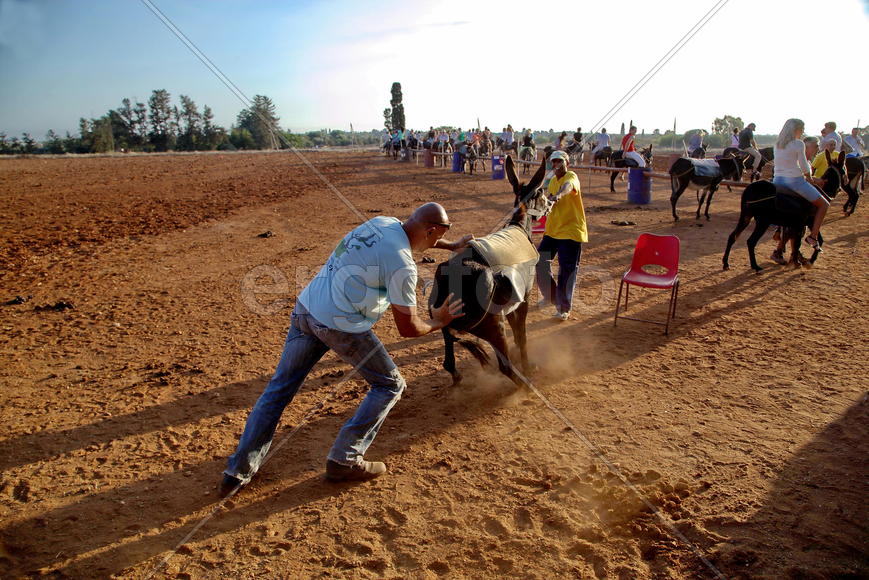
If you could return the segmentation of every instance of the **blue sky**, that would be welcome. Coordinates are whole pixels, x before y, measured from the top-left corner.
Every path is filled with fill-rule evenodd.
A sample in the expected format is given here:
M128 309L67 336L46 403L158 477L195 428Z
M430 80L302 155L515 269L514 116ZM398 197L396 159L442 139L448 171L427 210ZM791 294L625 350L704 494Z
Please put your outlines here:
M234 0L186 1L152 0L246 95L265 94L276 103L282 126L298 131L319 128L380 128L392 81L402 82L408 124L419 129L438 124L483 125L567 129L581 125L588 131L716 2L622 0L615 2L468 2L463 0L363 2L279 2ZM729 113L757 123L759 133L777 133L785 118L802 117L814 134L826 120L836 120L842 129L869 122L867 82L860 72L869 36L869 11L864 0L836 0L823 4L806 0L732 0L608 123L613 131L633 119L642 130L667 129L678 117L678 130L710 126L714 118ZM138 0L0 0L0 130L11 136L27 131L41 139L49 128L76 133L79 117L99 117L126 97L145 102L153 89L167 89L176 101L182 93L213 109L217 122L229 128L243 104Z

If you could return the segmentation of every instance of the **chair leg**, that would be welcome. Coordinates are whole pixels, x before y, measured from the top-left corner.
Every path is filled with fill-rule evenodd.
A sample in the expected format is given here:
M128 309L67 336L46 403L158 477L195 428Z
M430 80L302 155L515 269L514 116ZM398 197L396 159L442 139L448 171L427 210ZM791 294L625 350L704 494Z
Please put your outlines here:
M667 318L665 328L665 335L668 335L669 331L669 325L672 318L675 318L675 314L676 302L678 294L678 282L673 285L671 291L671 295L667 314Z
M678 280L675 284L675 288L674 290L675 294L673 302L673 312L672 316L675 320L676 314L676 308L678 299L679 289L679 284Z
M624 285L624 279L620 282L619 292L617 300L614 318L614 328L617 324L618 315L621 303L622 289Z

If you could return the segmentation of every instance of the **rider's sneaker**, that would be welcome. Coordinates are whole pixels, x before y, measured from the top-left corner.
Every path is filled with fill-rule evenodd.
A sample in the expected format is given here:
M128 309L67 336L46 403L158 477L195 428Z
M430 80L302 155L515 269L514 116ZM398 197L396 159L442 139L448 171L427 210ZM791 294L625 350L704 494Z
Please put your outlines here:
M816 251L821 252L822 250L816 238L810 235L805 238L805 242L809 245Z

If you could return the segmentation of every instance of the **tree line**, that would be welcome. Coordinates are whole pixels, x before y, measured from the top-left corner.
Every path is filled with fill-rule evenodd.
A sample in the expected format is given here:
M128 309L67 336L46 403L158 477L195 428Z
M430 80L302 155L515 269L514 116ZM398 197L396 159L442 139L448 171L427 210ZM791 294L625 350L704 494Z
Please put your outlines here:
M121 105L98 118L80 118L78 136L67 133L63 138L50 129L42 142L25 132L21 137L8 137L6 133L0 131L0 154L81 154L85 153L243 150L258 150L328 146L380 144L380 132L355 133L325 129L303 133L295 133L279 128L275 104L265 95L254 95L250 106L241 111L229 131L215 123L212 109L206 105L201 108L187 95L179 95L179 103L173 105L170 93L164 89L153 90L147 103L134 102L127 98L122 99Z

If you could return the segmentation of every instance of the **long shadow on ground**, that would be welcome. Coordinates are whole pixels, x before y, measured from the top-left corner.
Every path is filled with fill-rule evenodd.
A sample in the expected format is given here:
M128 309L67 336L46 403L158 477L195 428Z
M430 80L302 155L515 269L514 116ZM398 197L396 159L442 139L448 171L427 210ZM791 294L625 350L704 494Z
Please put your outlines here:
M745 579L763 577L856 579L869 577L869 503L869 462L869 402L866 393L840 417L825 428L816 438L800 449L786 465L760 510L745 523L718 519L706 522L708 529L729 538L716 546L712 559L733 578ZM777 556L782 551L768 549L769 545L789 547L786 556Z

